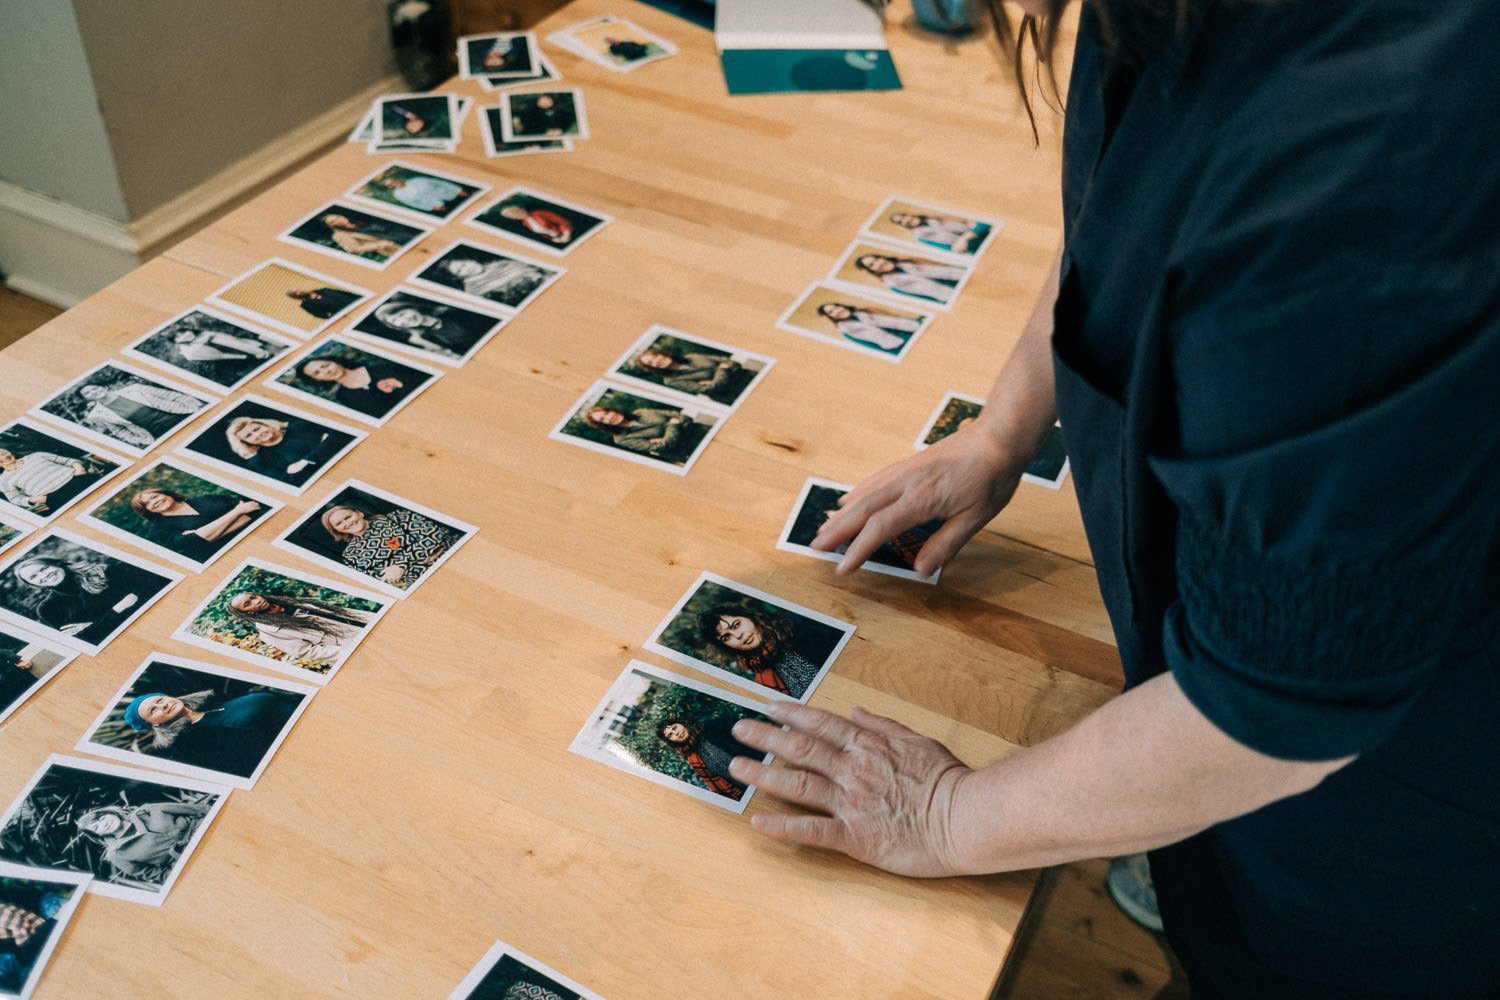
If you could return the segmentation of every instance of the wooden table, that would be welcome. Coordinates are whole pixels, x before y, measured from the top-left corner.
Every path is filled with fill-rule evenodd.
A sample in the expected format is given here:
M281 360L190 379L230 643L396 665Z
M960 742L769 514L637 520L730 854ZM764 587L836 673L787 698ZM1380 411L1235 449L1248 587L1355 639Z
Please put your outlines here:
M313 704L254 790L235 792L161 910L96 897L87 899L43 983L42 997L443 997L499 937L610 997L984 997L996 978L1034 884L1034 875L912 881L758 838L740 818L569 753L568 745L620 669L642 642L704 568L858 624L857 634L811 702L838 712L860 704L903 720L980 764L1059 732L1115 693L1119 672L1072 495L1023 485L1009 511L965 549L935 588L866 573L836 580L829 564L774 550L781 523L806 475L853 481L902 456L946 389L982 393L1020 330L1058 239L1058 140L1046 110L1039 152L989 42L948 43L910 28L906 4L893 4L889 39L907 88L903 92L727 98L708 34L646 6L580 0L540 27L542 33L597 13L623 13L680 43L679 57L617 76L549 47L568 84L584 88L593 135L570 154L485 160L472 117L458 156L404 157L503 186L520 181L616 216L615 222L564 261L569 273L462 369L452 372L216 567L185 582L96 659L80 659L21 710L0 736L0 797L9 801L49 752L67 751L129 672L152 650L211 659L166 637L245 555L287 561L269 539L350 475L482 526L478 536L389 617ZM383 273L372 272L275 243L275 233L345 190L381 161L347 145L4 351L0 414L9 418L266 257L282 256L376 291L394 287L453 237L501 243L455 221ZM901 365L891 365L773 329L773 322L806 285L821 278L882 199L900 193L1000 216L1007 223L953 312L942 315ZM779 362L684 479L553 442L546 431L653 321L771 355ZM787 808L759 795L748 812ZM471 83L451 87L490 103Z

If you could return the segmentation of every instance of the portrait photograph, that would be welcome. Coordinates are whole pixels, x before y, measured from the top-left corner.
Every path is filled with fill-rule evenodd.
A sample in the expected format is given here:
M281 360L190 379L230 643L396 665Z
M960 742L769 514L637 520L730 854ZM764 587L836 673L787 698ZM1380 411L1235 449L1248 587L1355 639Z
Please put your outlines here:
M981 414L984 404L983 398L950 391L943 398L928 420L913 446L919 450L930 446L968 425Z
M944 310L950 310L972 274L972 260L942 255L932 250L920 250L896 244L856 239L838 260L826 280L842 283L897 302Z
M352 335L415 352L426 358L451 366L460 366L479 351L507 322L507 316L478 309L473 302L461 305L407 288L398 288L379 300L352 323L346 331Z
M275 545L312 562L354 578L363 585L393 597L404 598L458 550L478 529L474 526L356 480L347 481L275 540Z
M338 336L332 336L299 354L289 367L268 379L265 384L269 387L295 396L372 426L382 425L440 377L439 371L411 360L401 360L370 347L360 346Z
M339 459L367 436L367 432L255 395L247 395L218 414L214 419L201 426L178 450L179 455L262 484L300 494L327 472Z
M900 197L890 197L867 221L861 231L862 235L922 252L934 251L976 260L1003 226L997 218L939 207L928 203Z
M0 553L4 552L12 546L18 543L33 531L36 526L32 523L22 519L18 514L0 507Z
M388 164L355 185L347 194L350 198L422 217L440 223L448 220L489 189L489 184L397 161Z
M1044 440L1041 448L1023 474L1022 481L1054 490L1060 490L1068 474L1070 465L1067 454L1062 430L1058 424L1054 424Z
M547 153L558 153L572 151L572 139L550 139L507 141L503 136L501 108L487 107L482 110L480 118L483 147L488 158L496 158Z
M392 143L413 147L445 147L456 141L458 112L455 95L410 93L384 96L374 102L374 135L370 143L370 152L380 152L380 145Z
M600 995L584 987L541 962L501 941L497 941L449 996L447 1000L604 1000Z
M756 786L742 784L730 774L729 763L737 755L767 762L772 757L740 743L731 733L734 723L745 717L770 722L755 701L633 659L609 689L569 749L573 752L727 810L742 814Z
M617 72L628 72L676 54L677 50L673 43L640 27L625 19L612 16L601 16L549 35L549 39L599 65Z
M434 257L432 261L409 279L411 283L444 293L453 294L516 311L530 303L566 272L562 267L530 260L518 254L463 241L457 241Z
M12 625L0 623L0 723L4 722L78 655L76 651Z
M252 788L310 701L317 688L239 670L154 653L141 663L95 719L74 749L112 760L240 788Z
M780 329L890 362L898 362L903 359L932 321L933 314L905 304L899 305L870 296L849 286L819 283L809 287L777 321L776 326Z
M810 544L830 514L837 508L839 499L853 487L816 478L809 478L802 487L777 544L778 549L837 563L847 549L847 544L827 552L812 548ZM932 521L912 528L881 545L861 568L866 570L935 585L941 573L941 568L926 576L917 573L912 567L922 546L942 525L942 521Z
M186 311L152 330L124 350L123 354L161 368L192 384L217 393L224 393L239 387L292 348L293 342L281 336L258 330L201 308Z
M686 405L710 405L731 412L739 406L775 363L774 359L659 325L654 325L609 369L608 377L658 393Z
M217 398L115 360L95 367L30 411L34 416L60 425L73 433L140 458L215 402Z
M680 405L659 395L647 394L645 390L629 391L601 381L594 384L548 436L557 440L678 475L686 475L721 425L724 415L721 410Z
M518 78L482 76L476 77L484 91L493 92L538 84L544 82L562 80L562 74L540 46L535 46L532 53L537 70L536 76ZM494 134L499 135L498 126Z
M38 524L48 523L99 486L122 472L130 462L60 432L21 419L0 427L0 507Z
M329 681L392 604L389 599L294 569L253 559L244 562L188 616L172 637L188 644L320 685Z
M507 142L559 139L579 139L588 137L588 128L582 91L578 89L515 92L502 92L499 97L500 109L501 138Z
M541 71L535 54L540 50L533 32L496 32L463 36L458 42L460 76L465 79L486 78L497 80L535 79Z
M341 202L331 202L279 235L278 239L289 244L381 271L432 231L428 227L378 214Z
M466 220L469 225L513 239L556 256L564 256L612 220L611 216L523 187L515 187L504 193L474 216Z
M160 907L231 791L226 785L52 753L0 820L0 861L55 871L90 875L87 892Z
M13 548L0 565L0 618L68 648L95 655L181 580L184 574L114 548L56 528Z
M162 459L139 471L80 516L82 523L141 548L151 555L196 571L206 568L283 506L280 501L232 483L205 470L194 470L172 459Z
M703 572L644 645L674 662L699 669L763 697L782 697L805 703L854 633L854 626L712 573Z
M0 996L31 1000L47 965L85 893L90 877L81 873L52 871L0 861L0 914L4 914L4 934L0 936Z
M210 296L208 301L278 330L304 339L318 332L368 299L372 293L367 290L280 259L271 259L225 285Z

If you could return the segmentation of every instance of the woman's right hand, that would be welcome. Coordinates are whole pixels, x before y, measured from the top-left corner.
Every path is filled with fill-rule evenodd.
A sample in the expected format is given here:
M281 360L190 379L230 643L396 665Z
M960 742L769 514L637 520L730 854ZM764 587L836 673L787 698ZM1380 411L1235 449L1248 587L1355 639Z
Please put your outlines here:
M260 510L262 506L259 502L247 499L239 502L231 509L230 513L234 515L239 515L250 514Z
M395 584L402 580L406 572L406 567L398 564L393 564L384 568L379 575L381 580L389 584Z

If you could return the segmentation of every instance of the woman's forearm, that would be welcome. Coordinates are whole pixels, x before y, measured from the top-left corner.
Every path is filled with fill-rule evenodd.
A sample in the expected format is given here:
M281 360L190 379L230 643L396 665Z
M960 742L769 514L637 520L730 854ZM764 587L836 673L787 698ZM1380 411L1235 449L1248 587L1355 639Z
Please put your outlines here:
M218 518L199 527L188 533L195 534L205 541L216 541L238 530L246 525L250 519L248 515L231 510Z
M1032 312L1015 347L991 387L982 413L973 426L983 428L1002 444L1020 441L1034 442L1033 453L1037 450L1056 420L1056 406L1051 341L1053 330L1053 309L1058 295L1061 255L1059 251L1047 280L1039 293Z

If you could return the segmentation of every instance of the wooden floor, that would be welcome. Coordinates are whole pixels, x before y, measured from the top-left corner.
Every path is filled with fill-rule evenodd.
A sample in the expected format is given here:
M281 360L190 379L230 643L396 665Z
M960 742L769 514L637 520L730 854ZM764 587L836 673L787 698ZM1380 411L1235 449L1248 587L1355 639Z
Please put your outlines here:
M1174 962L1163 938L1133 924L1110 900L1104 886L1107 861L1085 861L1050 870L1045 876L994 1000L1113 1000L1119 998L1173 997L1181 985L1181 977L1173 981ZM0 349L61 313L60 309L17 293L0 284Z

